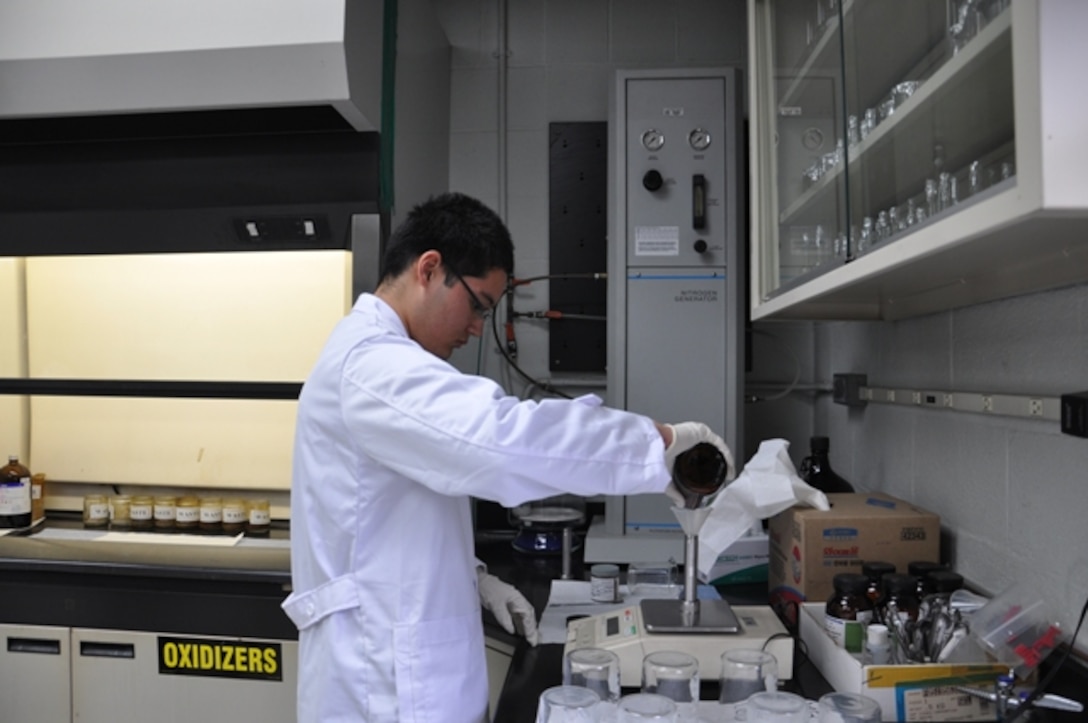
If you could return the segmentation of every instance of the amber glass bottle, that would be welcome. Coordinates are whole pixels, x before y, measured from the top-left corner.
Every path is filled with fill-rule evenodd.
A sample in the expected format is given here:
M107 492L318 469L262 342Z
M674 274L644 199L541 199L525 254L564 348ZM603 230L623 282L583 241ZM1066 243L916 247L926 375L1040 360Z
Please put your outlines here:
M0 468L0 528L22 528L31 526L32 495L31 474L28 468L20 464L17 456L11 455L8 464Z
M705 442L700 442L690 449L683 452L676 458L672 472L674 482L685 497L686 506L690 508L696 507L702 498L714 494L725 484L730 470L726 458L715 445Z
M810 442L810 455L803 459L799 470L802 478L811 486L825 493L851 493L855 491L852 485L834 471L829 461L829 438L825 436L812 436Z

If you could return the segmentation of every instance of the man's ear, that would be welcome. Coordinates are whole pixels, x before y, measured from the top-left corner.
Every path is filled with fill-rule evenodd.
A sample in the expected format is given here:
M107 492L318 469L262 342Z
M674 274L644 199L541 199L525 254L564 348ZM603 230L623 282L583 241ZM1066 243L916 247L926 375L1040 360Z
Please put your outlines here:
M416 269L417 280L424 285L428 283L434 275L441 272L442 258L440 252L433 250L428 250L422 254L417 260L415 265Z

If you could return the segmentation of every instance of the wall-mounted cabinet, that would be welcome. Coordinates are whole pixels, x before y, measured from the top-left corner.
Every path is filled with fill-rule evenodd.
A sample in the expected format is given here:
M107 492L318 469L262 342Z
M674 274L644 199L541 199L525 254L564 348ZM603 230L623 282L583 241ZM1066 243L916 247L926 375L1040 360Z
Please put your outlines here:
M1088 50L1077 29L1088 26L1088 3L1060 0L749 0L752 310L753 319L896 319L1088 280L1088 98L1080 88Z

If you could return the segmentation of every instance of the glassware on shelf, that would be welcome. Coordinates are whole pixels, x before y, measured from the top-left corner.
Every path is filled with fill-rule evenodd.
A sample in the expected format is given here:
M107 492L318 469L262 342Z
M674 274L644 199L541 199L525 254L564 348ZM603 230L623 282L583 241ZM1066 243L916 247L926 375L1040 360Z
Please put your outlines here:
M860 125L860 137L863 140L873 131L877 123L877 110L874 108L867 108L864 112Z
M937 214L940 210L937 180L933 179L926 179L925 184L925 198L926 202L925 211L927 217L931 217Z
M847 125L847 142L850 147L856 146L861 141L861 136L858 117L855 115L849 115Z
M874 241L873 219L870 217L865 217L863 220L860 234L858 240L857 247L857 251L862 252L867 250L873 245Z
M892 87L891 96L894 101L896 109L900 107L911 97L921 84L920 80L906 80L898 83Z
M891 234L891 230L889 222L889 215L887 211L882 210L878 214L874 229L874 243L880 243L888 239Z
M968 171L968 178L967 197L974 196L982 190L981 165L980 161L976 160L969 164Z

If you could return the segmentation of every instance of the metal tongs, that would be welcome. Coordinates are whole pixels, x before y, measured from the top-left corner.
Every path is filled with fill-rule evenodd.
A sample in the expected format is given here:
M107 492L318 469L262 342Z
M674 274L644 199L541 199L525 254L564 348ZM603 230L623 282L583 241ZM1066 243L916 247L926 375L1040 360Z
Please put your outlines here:
M1014 688L1012 675L1000 675L997 680L992 690L982 689L963 686L956 686L956 690L990 701L996 705L998 721L1003 720L1008 713L1019 708L1028 694L1026 691L1017 692ZM1047 693L1040 696L1033 701L1031 705L1035 707L1071 712L1081 712L1085 709L1082 703L1059 695Z

